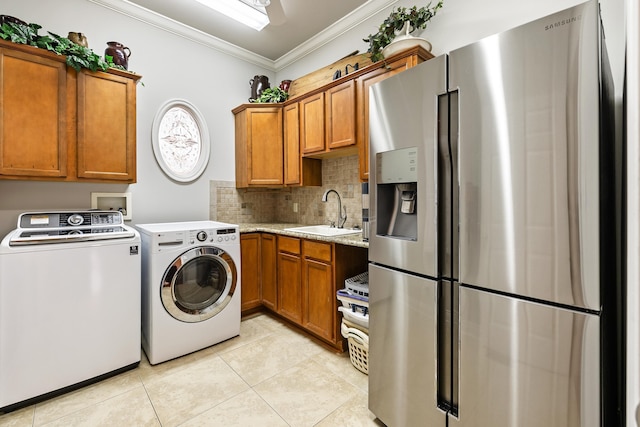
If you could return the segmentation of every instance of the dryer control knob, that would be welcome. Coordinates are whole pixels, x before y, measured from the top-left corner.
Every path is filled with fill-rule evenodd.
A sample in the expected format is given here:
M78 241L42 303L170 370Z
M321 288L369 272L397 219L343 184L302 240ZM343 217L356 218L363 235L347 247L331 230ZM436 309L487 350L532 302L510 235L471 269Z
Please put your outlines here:
M198 241L203 242L207 239L207 233L204 231L199 231L196 236L198 240Z

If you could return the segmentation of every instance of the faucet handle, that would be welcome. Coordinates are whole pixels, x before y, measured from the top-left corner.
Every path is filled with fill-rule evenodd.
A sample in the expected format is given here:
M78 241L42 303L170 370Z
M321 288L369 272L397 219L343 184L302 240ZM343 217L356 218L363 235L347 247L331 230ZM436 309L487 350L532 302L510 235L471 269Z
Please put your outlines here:
M330 229L331 228L335 228L336 226L336 225L335 221L329 220L328 219Z

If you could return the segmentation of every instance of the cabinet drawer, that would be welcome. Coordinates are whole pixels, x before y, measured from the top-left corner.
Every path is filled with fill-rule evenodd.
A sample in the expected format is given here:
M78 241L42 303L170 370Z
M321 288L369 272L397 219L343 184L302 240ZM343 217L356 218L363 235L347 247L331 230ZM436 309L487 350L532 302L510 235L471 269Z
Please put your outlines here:
M305 258L312 258L328 262L331 262L332 258L332 252L330 243L322 243L322 242L303 240L303 250Z
M300 239L283 236L278 236L278 250L282 252L288 252L294 254L301 254L300 247Z

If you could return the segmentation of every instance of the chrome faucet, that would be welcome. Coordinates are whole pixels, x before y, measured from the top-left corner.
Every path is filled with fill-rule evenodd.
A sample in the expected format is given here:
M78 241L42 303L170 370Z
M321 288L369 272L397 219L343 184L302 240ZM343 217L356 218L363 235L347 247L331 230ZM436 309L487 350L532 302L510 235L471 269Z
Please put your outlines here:
M347 220L346 207L344 207L344 216L343 213L343 208L341 202L341 198L339 194L336 190L330 189L323 194L322 198L322 202L327 202L329 193L334 192L338 199L338 211L337 228L343 228L346 221Z

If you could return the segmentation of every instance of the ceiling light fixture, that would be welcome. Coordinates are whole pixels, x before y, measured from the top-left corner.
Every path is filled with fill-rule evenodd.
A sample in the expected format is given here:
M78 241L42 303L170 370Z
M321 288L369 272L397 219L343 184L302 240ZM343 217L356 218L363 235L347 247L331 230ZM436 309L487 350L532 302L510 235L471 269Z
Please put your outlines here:
M200 3L225 15L243 24L260 31L270 22L266 14L241 1L235 0L195 0ZM261 0L262 2L266 1L268 4L269 0Z
M254 6L261 7L266 7L270 5L270 0L253 0L253 2Z

